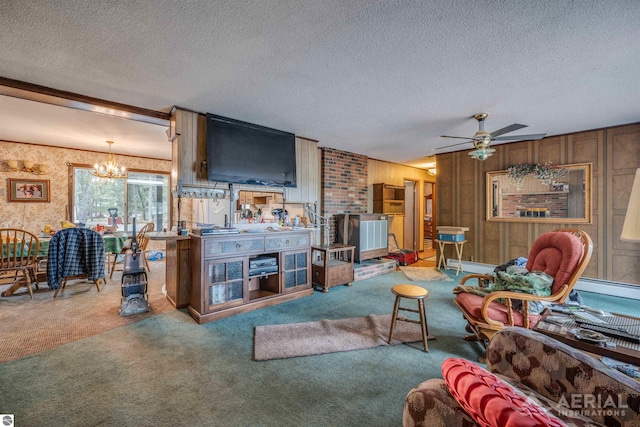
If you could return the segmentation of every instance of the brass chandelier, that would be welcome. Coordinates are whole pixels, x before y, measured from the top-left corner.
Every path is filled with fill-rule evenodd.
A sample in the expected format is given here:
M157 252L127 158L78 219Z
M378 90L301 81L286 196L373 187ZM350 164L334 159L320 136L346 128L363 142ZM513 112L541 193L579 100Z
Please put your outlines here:
M106 141L109 146L109 153L106 160L100 165L96 163L94 166L94 170L89 172L93 175L100 178L125 178L129 175L125 172L125 166L119 167L115 155L111 151L111 146L115 143L112 141Z

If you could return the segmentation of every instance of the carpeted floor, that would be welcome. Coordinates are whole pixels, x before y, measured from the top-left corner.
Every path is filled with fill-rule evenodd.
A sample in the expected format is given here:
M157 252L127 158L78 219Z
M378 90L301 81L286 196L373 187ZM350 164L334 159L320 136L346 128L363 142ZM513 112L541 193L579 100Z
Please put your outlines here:
M107 285L102 284L100 293L94 284L85 280L69 281L65 289L60 291L54 300L54 291L50 291L46 283L41 283L38 290L34 290L34 297L32 301L25 287L20 288L14 295L7 297L0 297L0 324L3 329L2 335L3 343L0 347L0 363L38 353L71 342L99 334L112 329L128 325L154 315L165 313L174 309L162 292L165 265L164 261L150 262L151 270L148 276L150 284L148 288L150 312L124 317L118 316L121 302L121 272L115 271L112 281L107 278Z
M465 323L453 302L452 289L461 278L446 272L455 282L418 282L431 293L425 302L430 333L437 337L429 343L429 354L422 351L420 342L361 350L257 362L252 360L254 327L258 326L354 317L391 313L393 306L392 285L406 281L402 272L391 273L356 282L350 287L335 287L328 293L316 292L308 297L200 325L196 324L184 310L174 310L28 356L0 364L0 412L15 414L16 425L25 426L260 426L315 426L384 427L401 425L404 400L409 390L428 378L441 378L441 364L447 357L460 357L476 361L482 352L478 344L464 341ZM581 292L587 304L608 310L638 315L637 301ZM22 324L26 334L33 323ZM4 346L6 330L0 332ZM78 322L76 329L87 326Z
M184 310L176 310L19 359L0 364L0 393L3 413L14 413L20 425L41 426L87 426L91 425L150 426L385 426L400 425L404 398L410 389L426 378L439 377L442 361L451 355L476 360L480 354L478 346L461 340L465 334L462 316L455 313L451 291L453 282L424 282L431 292L426 304L430 333L438 338L429 342L430 353L424 353L421 342L361 350L257 362L253 360L253 333L256 326L389 314L393 308L392 285L406 281L401 271L356 282L350 287L335 287L328 293L316 292L308 297L200 325L196 324Z

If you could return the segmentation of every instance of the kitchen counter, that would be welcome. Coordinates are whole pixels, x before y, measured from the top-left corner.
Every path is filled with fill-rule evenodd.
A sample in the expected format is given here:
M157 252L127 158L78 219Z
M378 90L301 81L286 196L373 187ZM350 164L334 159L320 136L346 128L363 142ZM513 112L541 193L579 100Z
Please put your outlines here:
M147 235L150 240L186 240L190 239L188 235L178 235L174 232L165 232L159 231L161 232L148 232Z

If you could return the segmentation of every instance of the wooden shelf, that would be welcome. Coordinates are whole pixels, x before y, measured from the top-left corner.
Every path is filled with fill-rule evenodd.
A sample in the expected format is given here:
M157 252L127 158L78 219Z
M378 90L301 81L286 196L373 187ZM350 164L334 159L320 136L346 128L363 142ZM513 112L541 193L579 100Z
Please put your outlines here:
M404 214L405 204L405 188L401 186L397 186L380 183L373 184L373 208L375 213L396 214Z
M261 289L257 289L255 290L249 291L249 298L247 298L251 301L263 298L270 297L278 295L276 292L273 292Z
M277 271L275 272L266 273L262 274L252 275L248 276L249 279L256 278L266 277L279 274L279 272Z

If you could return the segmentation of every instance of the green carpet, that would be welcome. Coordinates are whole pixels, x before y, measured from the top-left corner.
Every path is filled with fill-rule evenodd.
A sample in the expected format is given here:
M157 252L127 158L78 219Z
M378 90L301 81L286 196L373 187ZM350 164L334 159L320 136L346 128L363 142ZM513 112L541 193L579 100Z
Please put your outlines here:
M361 426L401 426L404 398L409 390L423 380L441 376L440 365L446 357L460 357L477 360L481 353L479 345L463 341L465 323L452 301L451 288L460 282L458 277L452 282L416 282L431 292L426 304L430 333L438 338L429 342L430 353L421 352L421 342L387 347L260 362L252 362L253 328L258 325L347 318L392 312L394 299L389 288L406 280L402 273L395 272L353 283L353 287L335 287L328 293L315 292L312 296L198 326L184 311L175 311L146 319L137 323L0 365L0 413L14 413L17 426ZM588 304L618 312L624 303L632 313L636 302L617 298L604 299L594 294L581 293Z

